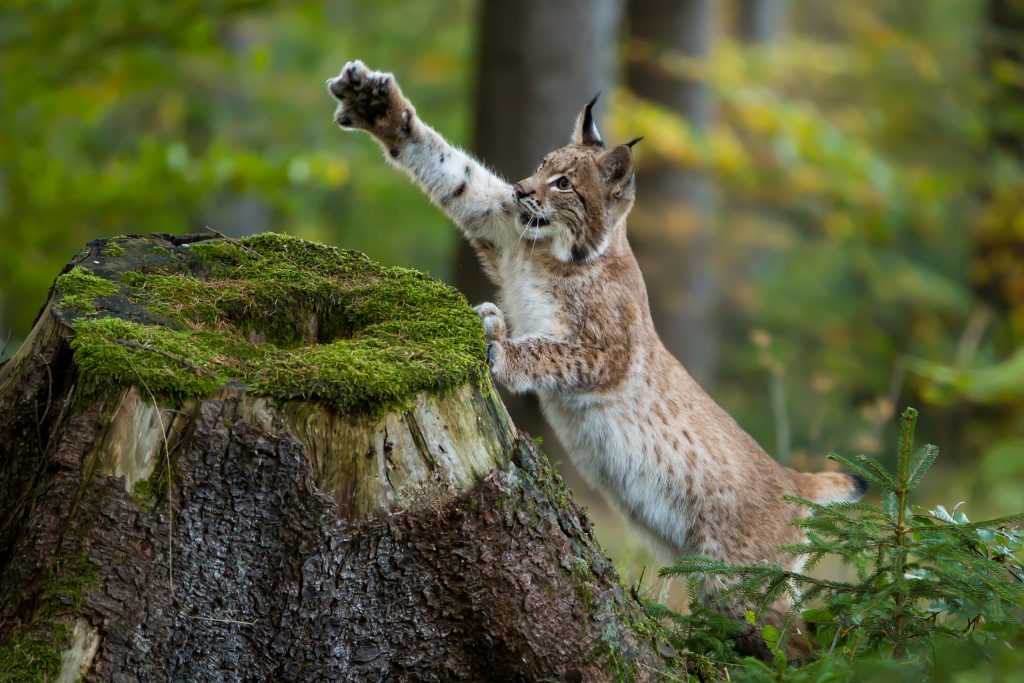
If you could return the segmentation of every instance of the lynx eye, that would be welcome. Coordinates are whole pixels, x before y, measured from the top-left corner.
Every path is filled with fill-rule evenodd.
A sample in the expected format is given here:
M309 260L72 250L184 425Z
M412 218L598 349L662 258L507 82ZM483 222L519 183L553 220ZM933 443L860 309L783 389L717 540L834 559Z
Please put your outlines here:
M569 190L572 186L570 181L567 177L563 176L558 178L555 184L558 189L563 190Z

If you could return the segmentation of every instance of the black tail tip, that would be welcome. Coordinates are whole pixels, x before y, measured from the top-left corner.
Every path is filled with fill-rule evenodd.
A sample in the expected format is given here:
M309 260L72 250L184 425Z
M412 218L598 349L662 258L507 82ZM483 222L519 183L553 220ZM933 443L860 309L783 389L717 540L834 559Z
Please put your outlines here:
M856 474L849 474L853 483L855 493L858 498L863 496L869 490L869 483L867 479L860 475Z

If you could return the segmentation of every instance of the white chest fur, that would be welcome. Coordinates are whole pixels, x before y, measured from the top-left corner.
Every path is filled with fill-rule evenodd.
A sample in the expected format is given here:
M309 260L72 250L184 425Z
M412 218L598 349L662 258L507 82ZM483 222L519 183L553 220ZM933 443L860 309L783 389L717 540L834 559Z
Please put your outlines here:
M530 246L523 243L508 250L499 257L499 272L504 284L500 295L502 308L512 337L531 335L547 335L557 337L561 331L561 320L553 296L542 287L543 280L533 270L537 267L528 260Z

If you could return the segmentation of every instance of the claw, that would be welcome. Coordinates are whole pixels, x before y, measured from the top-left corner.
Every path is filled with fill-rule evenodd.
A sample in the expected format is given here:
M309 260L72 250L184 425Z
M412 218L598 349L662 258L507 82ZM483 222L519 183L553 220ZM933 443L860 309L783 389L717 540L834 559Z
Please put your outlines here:
M327 86L329 93L333 95L336 99L340 100L344 99L344 84L342 79L340 76L327 79Z
M343 76L348 83L354 86L360 85L361 79L359 78L357 66L358 62L354 63L350 62L346 66L343 71Z

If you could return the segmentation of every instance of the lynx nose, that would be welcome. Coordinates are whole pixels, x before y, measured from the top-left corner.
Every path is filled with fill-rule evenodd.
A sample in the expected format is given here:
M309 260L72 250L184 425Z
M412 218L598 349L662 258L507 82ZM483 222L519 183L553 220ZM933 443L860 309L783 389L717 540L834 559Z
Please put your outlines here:
M518 200L533 194L533 192L525 189L521 183L516 183L513 188L515 197Z

